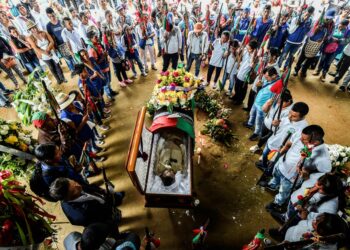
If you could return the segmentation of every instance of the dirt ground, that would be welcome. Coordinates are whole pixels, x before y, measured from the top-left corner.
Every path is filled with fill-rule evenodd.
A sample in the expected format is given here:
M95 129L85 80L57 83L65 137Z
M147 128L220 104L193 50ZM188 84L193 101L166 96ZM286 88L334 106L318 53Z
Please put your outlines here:
M123 214L123 218L120 227L120 231L131 230L143 236L146 225L161 239L161 249L168 250L182 250L191 249L192 229L196 228L210 218L206 248L215 250L238 249L250 241L258 230L278 226L264 209L264 205L272 200L273 196L255 185L261 173L253 166L259 157L250 153L248 149L254 144L248 140L251 132L240 125L246 120L247 114L239 107L231 105L229 99L225 99L225 103L232 108L232 114L230 118L233 124L233 130L239 139L229 148L211 143L210 138L203 136L204 144L202 151L203 157L200 165L197 164L197 156L194 157L194 188L197 199L201 202L198 206L190 210L155 208L145 208L143 196L138 193L131 182L124 167L137 113L150 97L157 76L157 72L152 71L147 78L140 78L127 88L121 90L114 76L112 86L120 92L112 108L113 117L109 122L112 128L107 134L106 145L107 151L105 155L108 159L103 166L108 168L107 174L116 186L116 191L126 190L126 197L120 208ZM320 124L326 132L326 143L350 145L350 134L348 130L350 122L350 99L348 93L339 92L336 86L326 83L321 83L317 78L312 76L310 72L308 77L303 80L292 76L289 85L295 101L305 101L310 107L310 112L307 119L310 124ZM62 243L65 236L73 230L81 231L83 228L71 226L63 215L59 203L46 205L46 209L57 216L58 242L58 249L64 249ZM0 109L0 117L7 119L17 119L14 109ZM196 133L202 129L202 125L206 118L204 114L198 112L196 124ZM76 88L78 81L67 76L69 83L59 87L66 89ZM90 179L92 183L102 184L102 176ZM8 80L4 80L4 74L0 74L0 79L8 86ZM158 68L160 68L161 60L158 60ZM64 71L69 71L65 66Z

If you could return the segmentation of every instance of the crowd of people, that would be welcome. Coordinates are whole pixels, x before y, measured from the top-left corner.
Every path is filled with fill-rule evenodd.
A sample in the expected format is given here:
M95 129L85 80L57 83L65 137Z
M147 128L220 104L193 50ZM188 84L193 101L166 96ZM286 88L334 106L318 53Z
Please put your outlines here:
M262 153L261 160L255 165L265 173L259 184L269 190L276 193L275 200L265 207L277 221L289 225L270 230L270 235L278 240L298 241L306 234L324 236L332 235L343 231L341 219L336 214L341 209L343 188L339 179L331 173L332 168L329 154L323 140L324 132L319 125L309 125L306 118L309 111L308 105L303 102L294 102L291 91L287 87L289 73L303 81L310 69L324 83L328 74L335 78L329 83L338 84L343 78L339 91L350 91L350 7L344 2L337 4L327 0L323 0L320 7L315 9L307 0L303 2L274 0L268 3L259 0L249 1L212 0L206 5L196 0L163 1L122 1L92 0L52 2L45 10L37 0L26 0L16 5L0 10L0 68L9 78L15 89L20 89L18 78L27 85L23 71L32 72L37 69L35 77L48 70L59 85L68 83L61 65L66 64L74 80L77 75L77 88L69 93L60 93L54 97L59 112L57 118L43 112L34 113L32 121L38 132L38 145L35 149L35 155L39 161L31 179L31 188L38 195L52 202L60 201L65 214L72 224L86 227L82 234L75 232L67 236L65 243L66 249L139 249L141 242L138 236L129 232L119 233L118 226L122 215L116 207L122 203L125 193L102 189L88 183L87 177L101 173L95 162L104 162L104 132L110 129L108 122L111 116L111 105L118 93L112 81L112 68L121 88L127 88L140 75L145 79L150 70L157 71L157 58L162 58L162 72L180 67L190 72L194 61L194 76L209 88L223 90L235 105L242 105L247 97L247 104L243 109L250 113L244 127L254 130L248 140L259 142L250 149L253 153ZM0 81L0 106L11 107L11 96L14 90L7 89ZM336 242L316 242L321 249L336 249ZM329 72L332 63L336 63L336 71Z

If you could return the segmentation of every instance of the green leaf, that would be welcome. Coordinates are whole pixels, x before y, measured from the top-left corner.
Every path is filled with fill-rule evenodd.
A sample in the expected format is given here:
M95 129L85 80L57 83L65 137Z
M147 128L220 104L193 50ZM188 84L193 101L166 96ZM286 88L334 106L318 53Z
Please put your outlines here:
M21 239L22 244L23 246L27 246L27 240L25 234L23 230L17 221L15 221L16 226L20 237Z

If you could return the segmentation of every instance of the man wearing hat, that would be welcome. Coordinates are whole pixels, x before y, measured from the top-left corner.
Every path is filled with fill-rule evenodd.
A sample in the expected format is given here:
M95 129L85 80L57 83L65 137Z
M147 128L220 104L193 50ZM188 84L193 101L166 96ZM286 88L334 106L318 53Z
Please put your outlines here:
M281 67L284 60L287 59L284 65L284 69L288 67L294 55L302 44L307 33L310 31L312 23L312 16L314 12L315 8L311 6L307 8L305 13L302 12L291 20L290 25L288 30L289 34L287 38L287 41L278 62L279 67Z
M99 152L100 148L96 145L94 135L92 130L87 123L89 119L89 115L85 114L84 116L79 113L73 104L75 98L75 94L68 95L62 92L56 96L56 100L60 108L60 118L76 131L77 135L77 139L83 143L88 142L93 152ZM105 158L99 158L95 161L101 161L105 160Z
M184 51L188 48L187 46L187 42L189 33L194 30L194 25L193 21L189 18L189 12L185 12L183 16L183 20L181 20L178 26L180 28L182 35L182 48L180 56L181 61L184 62L184 56L188 57L188 56L187 52L189 51ZM185 60L188 61L188 58Z
M68 157L73 153L77 153L76 156L80 157L81 152L72 152L72 146L75 139L75 132L67 126L62 126L58 121L53 119L47 114L40 111L33 114L32 119L32 123L38 131L38 143L41 144L49 143L53 143L59 147L60 147L62 153Z
M120 5L116 7L117 12L119 16L117 17L116 22L118 26L122 29L124 29L124 25L127 24L129 26L133 26L134 22L133 23L133 19L130 15L126 14L125 9L123 5Z
M190 72L193 61L195 61L195 77L198 77L200 69L201 61L206 59L208 51L209 44L208 41L208 37L207 33L203 30L203 24L199 22L194 25L194 30L189 32L187 40L188 56L186 71Z

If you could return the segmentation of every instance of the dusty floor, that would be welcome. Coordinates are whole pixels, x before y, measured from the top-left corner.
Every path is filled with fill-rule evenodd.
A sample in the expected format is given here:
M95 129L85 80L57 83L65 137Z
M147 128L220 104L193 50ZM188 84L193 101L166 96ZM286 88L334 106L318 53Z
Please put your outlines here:
M126 190L126 197L122 206L123 220L120 226L121 231L132 230L143 236L146 225L161 238L161 249L168 250L182 250L191 249L192 229L197 227L210 218L209 233L207 240L207 249L219 250L230 249L240 249L242 245L248 243L259 229L263 228L267 229L277 225L264 210L264 205L272 199L272 195L254 185L261 173L253 165L259 156L251 154L247 149L254 144L247 139L251 133L240 125L248 116L240 107L232 106L227 98L226 103L232 110L231 120L234 126L233 131L239 138L231 148L220 147L211 143L209 137L204 137L203 158L199 167L196 162L198 158L194 158L194 188L200 203L196 208L190 211L174 209L144 208L144 199L133 186L124 168L127 153L137 113L149 98L153 88L157 73L153 71L147 78L140 78L128 88L120 89L113 77L113 87L119 89L120 93L113 107L113 117L110 121L112 129L107 132L108 137L106 143L108 160L103 165L108 168L107 174L116 186L116 190ZM326 130L326 142L350 145L350 134L347 129L350 123L350 101L349 94L339 92L335 86L327 83L321 83L311 75L303 81L291 76L290 87L295 101L304 101L310 105L309 124L320 124ZM59 204L48 204L47 209L58 216L58 248L63 250L62 243L65 236L73 230L81 231L81 228L71 226L63 215ZM17 114L12 110L0 109L2 118L15 119ZM196 127L199 132L205 119L204 114L199 113ZM68 89L76 88L76 78L63 87ZM101 177L96 177L90 182L102 183ZM8 84L2 73L0 79Z

